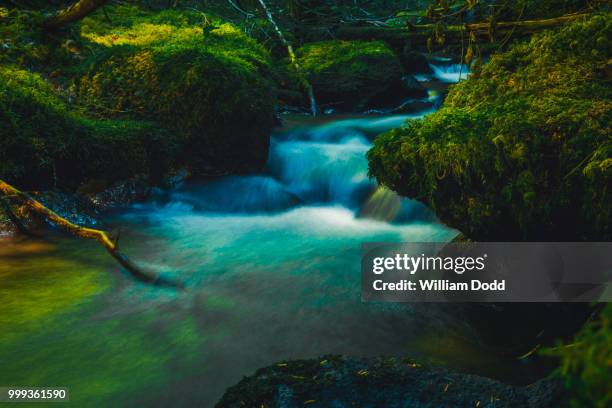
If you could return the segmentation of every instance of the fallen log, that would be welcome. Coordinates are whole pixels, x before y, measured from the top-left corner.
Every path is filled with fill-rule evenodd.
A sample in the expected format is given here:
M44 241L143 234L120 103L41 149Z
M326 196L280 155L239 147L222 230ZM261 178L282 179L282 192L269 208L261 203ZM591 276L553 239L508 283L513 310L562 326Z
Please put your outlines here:
M45 20L43 24L45 28L53 29L80 20L108 2L108 0L80 0L75 3L51 16Z
M100 243L113 258L128 272L139 281L159 286L166 286L184 289L184 286L180 283L143 271L138 267L124 254L119 250L117 242L110 239L109 235L104 231L80 226L73 223L62 217L36 200L30 195L15 188L2 180L0 180L0 193L3 195L2 200L9 198L24 206L33 213L54 224L64 231L81 238L92 239Z
M492 33L500 37L511 33L515 36L527 36L546 29L553 28L589 16L591 13L578 13L547 19L514 21L510 22L497 22L493 24L489 22L472 23L461 25L450 25L443 28L446 43L453 42L459 42L472 33L477 38L491 40ZM362 39L387 41L393 43L409 41L415 45L425 45L437 26L433 24L426 24L403 27L359 26L343 25L336 28L334 34L337 39L354 40Z

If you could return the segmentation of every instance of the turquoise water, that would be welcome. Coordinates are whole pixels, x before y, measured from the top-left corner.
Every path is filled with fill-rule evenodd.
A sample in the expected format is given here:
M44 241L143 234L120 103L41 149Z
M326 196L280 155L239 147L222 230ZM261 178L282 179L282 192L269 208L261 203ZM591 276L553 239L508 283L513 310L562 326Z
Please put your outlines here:
M404 355L426 363L436 363L469 370L495 365L497 357L483 348L474 332L462 318L460 310L451 305L361 303L360 298L360 243L371 241L449 241L458 233L440 224L426 207L380 188L368 176L365 156L374 135L428 112L413 115L353 117L328 116L323 118L287 117L284 126L273 135L269 163L260 174L186 183L170 191L159 191L147 202L120 209L103 220L113 229L122 229L121 248L143 267L184 282L188 290L181 292L139 284L123 273L96 244L54 235L44 240L0 240L0 385L69 387L72 403L77 406L213 406L225 389L260 367L286 359L313 358L329 353L350 356Z

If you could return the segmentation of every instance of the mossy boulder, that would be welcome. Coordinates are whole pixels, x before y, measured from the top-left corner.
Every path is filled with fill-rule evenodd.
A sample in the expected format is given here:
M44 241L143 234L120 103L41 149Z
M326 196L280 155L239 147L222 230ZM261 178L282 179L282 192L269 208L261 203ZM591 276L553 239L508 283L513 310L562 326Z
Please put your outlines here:
M267 158L270 131L273 124L273 88L267 76L271 59L265 49L232 25L220 22L205 22L202 14L168 10L157 13L146 12L134 7L110 7L112 25L105 23L101 15L85 19L81 25L81 35L99 49L84 65L84 73L78 85L80 98L106 116L121 111L140 118L157 121L176 132L186 145L184 160L197 174L214 174L236 172L256 169L262 166Z
M159 176L175 164L178 142L171 133L161 130L153 123L129 120L100 120L88 118L79 111L71 108L40 75L16 67L0 66L0 153L0 178L26 188L64 187L77 189L83 182L95 180L104 185L139 174L147 174L154 177Z
M443 222L458 229L474 240L608 240L612 238L612 136L610 129L612 115L612 90L609 85L611 16L606 14L575 23L557 32L546 32L535 37L529 42L515 45L506 53L493 56L482 72L453 87L442 109L421 120L408 121L404 127L379 136L368 156L371 174L383 184L403 195L416 198L432 207Z
M296 51L298 62L305 71L313 87L317 102L323 107L328 107L342 111L356 111L374 107L388 107L398 105L401 101L409 96L424 96L424 89L410 89L403 79L404 72L398 56L382 41L325 41L305 45Z
M559 378L547 378L527 386L514 386L480 376L454 372L440 367L426 367L407 358L376 358L350 359L328 354L318 359L285 361L258 370L227 390L215 408L262 407L282 407L286 408L309 407L317 408L330 407L385 407L390 408L413 407L467 407L490 406L510 408L521 407L563 407L564 392ZM494 406L488 402L495 398Z

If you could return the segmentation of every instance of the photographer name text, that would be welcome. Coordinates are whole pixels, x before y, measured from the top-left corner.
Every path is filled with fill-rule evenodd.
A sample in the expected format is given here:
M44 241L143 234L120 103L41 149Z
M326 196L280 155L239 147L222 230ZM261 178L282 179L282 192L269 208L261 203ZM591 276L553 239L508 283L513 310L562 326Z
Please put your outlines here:
M506 280L495 280L487 282L474 279L469 282L453 282L449 280L423 279L419 279L418 282L404 279L396 282L387 282L379 279L373 281L373 289L376 291L504 291L506 288Z

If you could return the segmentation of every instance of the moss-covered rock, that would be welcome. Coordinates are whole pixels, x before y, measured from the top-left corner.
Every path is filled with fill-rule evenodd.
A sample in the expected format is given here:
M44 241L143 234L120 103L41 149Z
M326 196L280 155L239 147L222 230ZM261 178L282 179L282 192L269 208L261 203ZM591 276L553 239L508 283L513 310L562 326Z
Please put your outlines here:
M88 118L78 111L70 108L41 76L16 67L0 66L0 156L0 178L16 183L23 188L30 187L40 188L53 186L75 188L85 181L98 180L102 186L142 173L157 176L166 171L176 160L177 142L173 136L151 123L128 120L99 120Z
M153 14L134 7L111 7L110 11L112 24L104 22L103 15L85 19L81 25L82 36L98 48L95 53L85 64L84 73L79 84L79 94L89 105L105 115L123 112L143 118L157 121L177 132L186 144L185 161L197 172L207 174L251 170L261 166L266 162L270 130L273 124L273 103L272 87L267 78L270 62L269 56L265 49L230 24L218 22L205 22L201 14L168 10Z
M609 240L612 232L612 137L610 126L612 115L612 90L609 86L611 17L608 13L575 23L557 32L547 32L537 36L527 43L516 45L507 53L494 56L481 72L452 88L442 109L421 120L409 121L405 126L378 137L368 156L371 172L380 182L404 195L417 198L434 208L441 220L477 240L575 240L580 239Z
M298 64L307 72L308 78L312 85L318 103L323 106L328 106L337 110L352 111L365 109L369 107L380 107L396 105L408 96L422 94L423 90L412 90L407 87L402 78L404 74L402 66L398 58L394 53L385 43L377 41L325 41L305 45L297 50Z

